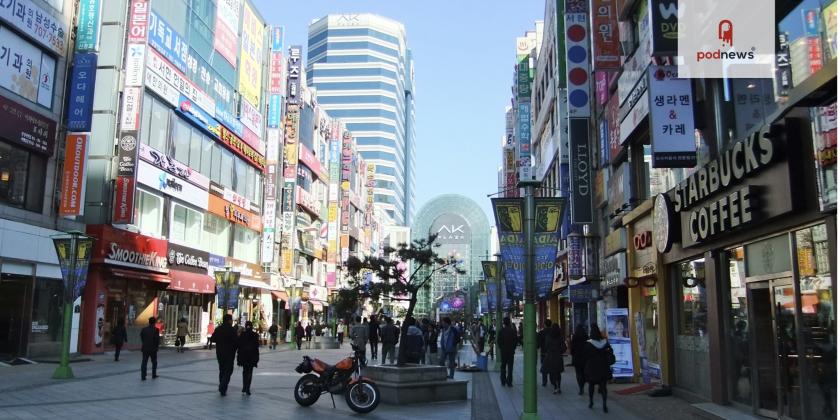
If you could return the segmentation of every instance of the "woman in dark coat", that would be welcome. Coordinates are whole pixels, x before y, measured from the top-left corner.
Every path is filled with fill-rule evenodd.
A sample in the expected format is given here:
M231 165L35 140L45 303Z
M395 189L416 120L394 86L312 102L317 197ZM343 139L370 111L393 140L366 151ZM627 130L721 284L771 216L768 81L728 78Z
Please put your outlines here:
M583 395L584 389L584 385L586 381L584 371L586 363L586 356L585 352L588 336L583 325L579 324L576 328L573 336L571 340L571 349L572 363L575 368L576 377L579 388L579 395Z
M563 356L566 350L565 339L564 335L559 325L555 323L550 328L545 337L545 343L546 355L542 366L549 375L550 381L554 388L554 394L561 394L561 374L564 370L564 360Z
M257 366L259 359L259 335L254 331L252 322L248 321L245 325L245 331L237 337L238 347L237 364L243 367L243 385L242 392L247 395L251 396L250 389L253 373L253 369Z
M301 346L305 333L305 331L301 324L301 322L298 322L296 327L295 328L295 338L298 350L301 350Z
M119 361L120 352L123 346L127 341L127 332L125 326L125 320L120 319L112 332L111 339L112 344L115 346L115 350L114 361Z
M603 411L608 413L607 402L607 381L612 378L612 371L609 360L609 354L612 353L612 349L605 338L603 338L597 325L591 325L590 338L587 342L585 349L586 358L585 373L586 380L589 384L589 408L593 408L593 398L595 385L597 384L603 399Z

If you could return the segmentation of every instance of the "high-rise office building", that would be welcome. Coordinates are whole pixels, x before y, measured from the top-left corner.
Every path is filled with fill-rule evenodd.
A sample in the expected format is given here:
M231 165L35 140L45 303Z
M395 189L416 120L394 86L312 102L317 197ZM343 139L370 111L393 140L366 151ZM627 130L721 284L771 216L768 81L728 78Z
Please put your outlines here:
M309 26L307 69L307 84L315 89L318 102L332 118L341 118L356 139L359 151L366 162L372 162L376 165L375 182L375 205L385 211L394 224L410 226L414 211L414 166L415 144L414 113L414 74L412 53L407 45L404 25L396 21L372 14L327 15Z

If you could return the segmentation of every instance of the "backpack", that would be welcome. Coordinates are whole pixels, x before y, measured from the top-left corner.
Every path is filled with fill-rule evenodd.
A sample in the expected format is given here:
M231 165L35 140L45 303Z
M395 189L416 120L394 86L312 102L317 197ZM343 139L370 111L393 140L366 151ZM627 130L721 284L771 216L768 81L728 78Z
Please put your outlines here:
M614 365L616 362L616 358L612 347L608 344L605 349L606 353L607 365L610 366Z

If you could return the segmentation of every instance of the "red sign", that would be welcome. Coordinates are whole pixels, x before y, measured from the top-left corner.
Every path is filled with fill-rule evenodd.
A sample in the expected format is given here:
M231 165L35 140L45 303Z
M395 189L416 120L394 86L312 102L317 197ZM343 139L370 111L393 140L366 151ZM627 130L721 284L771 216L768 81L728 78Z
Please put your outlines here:
M168 269L167 255L168 247L167 241L133 233L115 228L107 225L89 225L86 232L97 239L94 243L94 249L91 256L91 263L102 263L167 273Z
M265 146L259 136L248 128L243 126L243 134L242 139L247 144L256 150L258 154L264 155L265 150Z
M84 201L86 150L89 134L68 134L66 137L65 156L61 187L61 198L60 202L59 215L64 216L77 216L83 214Z
M270 60L269 83L269 93L274 94L283 94L283 69L284 59L281 52L272 52Z
M132 0L129 20L128 41L131 43L145 43L147 38L148 25L149 5L148 0Z
M134 216L135 182L134 176L118 176L116 180L115 191L115 201L113 209L112 223L117 224L131 224L134 220Z
M318 177L325 181L328 181L328 174L325 170L312 151L311 151L301 143L299 146L300 148L298 159L301 162L307 167Z
M620 69L621 61L620 39L618 29L618 14L616 6L616 0L592 0L592 26L593 48L594 70L607 69Z
M43 116L28 110L28 109L0 96L0 132L0 137L35 152L51 155L53 142L56 134L56 123Z
M652 246L652 235L651 231L646 231L635 235L633 239L634 247L635 250L641 250Z
M237 136L222 125L220 125L220 138L229 148L255 166L264 172L266 163L265 157L260 154L254 149Z
M610 156L610 161L614 161L620 154L622 150L622 146L620 133L619 112L619 96L616 92L607 103L606 110L608 129L608 137Z

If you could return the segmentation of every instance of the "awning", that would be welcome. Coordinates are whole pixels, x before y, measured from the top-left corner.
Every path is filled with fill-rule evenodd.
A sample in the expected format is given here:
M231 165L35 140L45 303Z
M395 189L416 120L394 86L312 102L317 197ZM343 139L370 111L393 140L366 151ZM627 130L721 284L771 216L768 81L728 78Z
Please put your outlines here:
M239 283L240 286L258 288L269 290L272 290L272 288L269 284L262 281L244 278L240 278Z
M276 299L284 301L288 301L288 294L285 292L276 291L272 291L272 296Z
M176 270L171 270L170 274L172 281L167 289L172 290L197 293L215 294L215 280L208 275Z
M130 270L115 268L108 268L107 273L115 277L121 278L125 278L159 282L164 283L170 283L171 279L168 275L136 270Z

